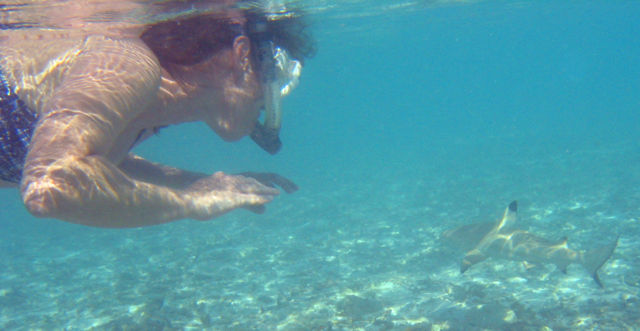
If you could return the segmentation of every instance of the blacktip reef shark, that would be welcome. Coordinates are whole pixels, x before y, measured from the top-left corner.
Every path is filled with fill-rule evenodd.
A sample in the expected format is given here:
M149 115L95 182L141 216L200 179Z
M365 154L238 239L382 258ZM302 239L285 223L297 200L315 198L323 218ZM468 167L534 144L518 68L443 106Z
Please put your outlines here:
M617 245L618 238L612 243L604 246L582 251L573 250L567 247L567 238L565 237L557 241L551 241L537 236L526 231L514 229L517 218L517 202L513 201L507 207L501 220L490 222L465 225L445 232L442 237L457 244L467 251L460 268L462 274L472 266L490 257L535 263L553 263L565 274L568 265L574 263L580 264L588 271L599 286L603 286L596 271L609 259Z

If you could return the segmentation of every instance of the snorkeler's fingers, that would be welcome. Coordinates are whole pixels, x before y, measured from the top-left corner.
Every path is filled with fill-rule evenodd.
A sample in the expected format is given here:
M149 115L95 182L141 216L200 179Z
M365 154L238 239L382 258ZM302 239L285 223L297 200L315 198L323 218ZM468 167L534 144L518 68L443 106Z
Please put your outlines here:
M223 173L217 173L199 180L188 188L185 193L190 202L192 213L189 217L200 220L208 220L237 208L245 208L257 213L262 213L265 209L264 204L268 203L274 199L280 193L278 189L266 186L254 178L234 175L227 175Z
M264 183L252 177L246 176L228 175L221 172L218 172L210 176L200 179L191 185L188 190L192 192L201 192L201 194L205 194L216 191L221 192L230 192L259 195L272 196L278 195L279 191L272 186L265 185Z
M259 214L264 212L266 208L264 205L274 199L277 196L273 194L265 194L267 195L249 193L225 192L215 191L200 197L194 197L191 203L193 207L190 218L201 220L208 220L228 212L237 208L244 208Z
M299 188L294 182L284 177L274 173L272 173L272 182L279 186L287 193L292 193L298 190Z
M258 181L264 185L274 188L277 186L281 187L286 193L292 193L298 190L299 188L294 182L278 174L274 173L245 172L240 174L245 177L249 177L254 179Z
M263 196L269 196L271 199L276 196L280 194L279 190L272 186L259 181L252 178L246 178L246 181L239 182L236 187L237 191L243 193L256 195Z

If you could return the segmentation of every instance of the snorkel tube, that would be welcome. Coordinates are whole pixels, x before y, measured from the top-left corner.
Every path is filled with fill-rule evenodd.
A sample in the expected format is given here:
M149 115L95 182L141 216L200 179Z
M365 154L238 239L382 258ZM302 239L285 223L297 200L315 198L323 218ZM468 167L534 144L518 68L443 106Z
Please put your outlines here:
M282 145L279 135L281 127L281 121L282 115L280 90L277 86L275 82L265 82L264 90L265 106L264 123L257 122L250 136L254 142L264 150L273 155L279 151Z
M273 155L279 151L282 145L279 135L281 127L282 112L281 103L282 98L287 95L297 86L302 67L300 62L291 58L286 50L276 45L273 41L269 41L260 46L260 51L263 55L262 72L264 76L263 87L263 91L265 99L265 111L263 123L257 122L250 136L254 142L264 150ZM279 1L267 1L265 7L266 17L269 21L279 19L289 14L286 9L283 3Z

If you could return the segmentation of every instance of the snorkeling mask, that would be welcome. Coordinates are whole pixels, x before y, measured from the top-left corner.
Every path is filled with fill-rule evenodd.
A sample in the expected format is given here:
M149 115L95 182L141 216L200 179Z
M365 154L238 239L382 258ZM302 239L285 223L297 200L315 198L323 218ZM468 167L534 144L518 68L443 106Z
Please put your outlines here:
M277 45L272 41L264 42L259 46L262 60L262 65L263 85L265 100L265 111L263 123L257 122L251 136L252 140L264 150L273 155L279 151L282 145L279 136L282 115L281 102L282 98L290 93L298 84L302 68L301 62L291 58L288 53L287 50ZM277 20L283 15L289 15L283 4L274 5L272 2L267 11L267 20Z

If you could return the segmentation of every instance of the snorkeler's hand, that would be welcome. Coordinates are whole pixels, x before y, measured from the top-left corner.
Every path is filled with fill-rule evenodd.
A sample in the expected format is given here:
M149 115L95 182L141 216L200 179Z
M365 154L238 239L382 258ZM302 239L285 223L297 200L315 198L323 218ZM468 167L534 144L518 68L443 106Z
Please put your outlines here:
M298 186L290 180L282 176L275 173L269 173L247 172L238 174L246 177L250 177L255 179L264 185L269 187L276 188L276 185L281 187L286 193L292 193L298 190Z
M207 220L220 215L237 208L245 208L257 213L263 212L265 208L264 205L272 200L279 194L279 190L264 185L254 178L237 175L228 175L221 172L218 172L210 176L198 180L187 188L186 192L191 200L193 213L190 218L201 220Z

